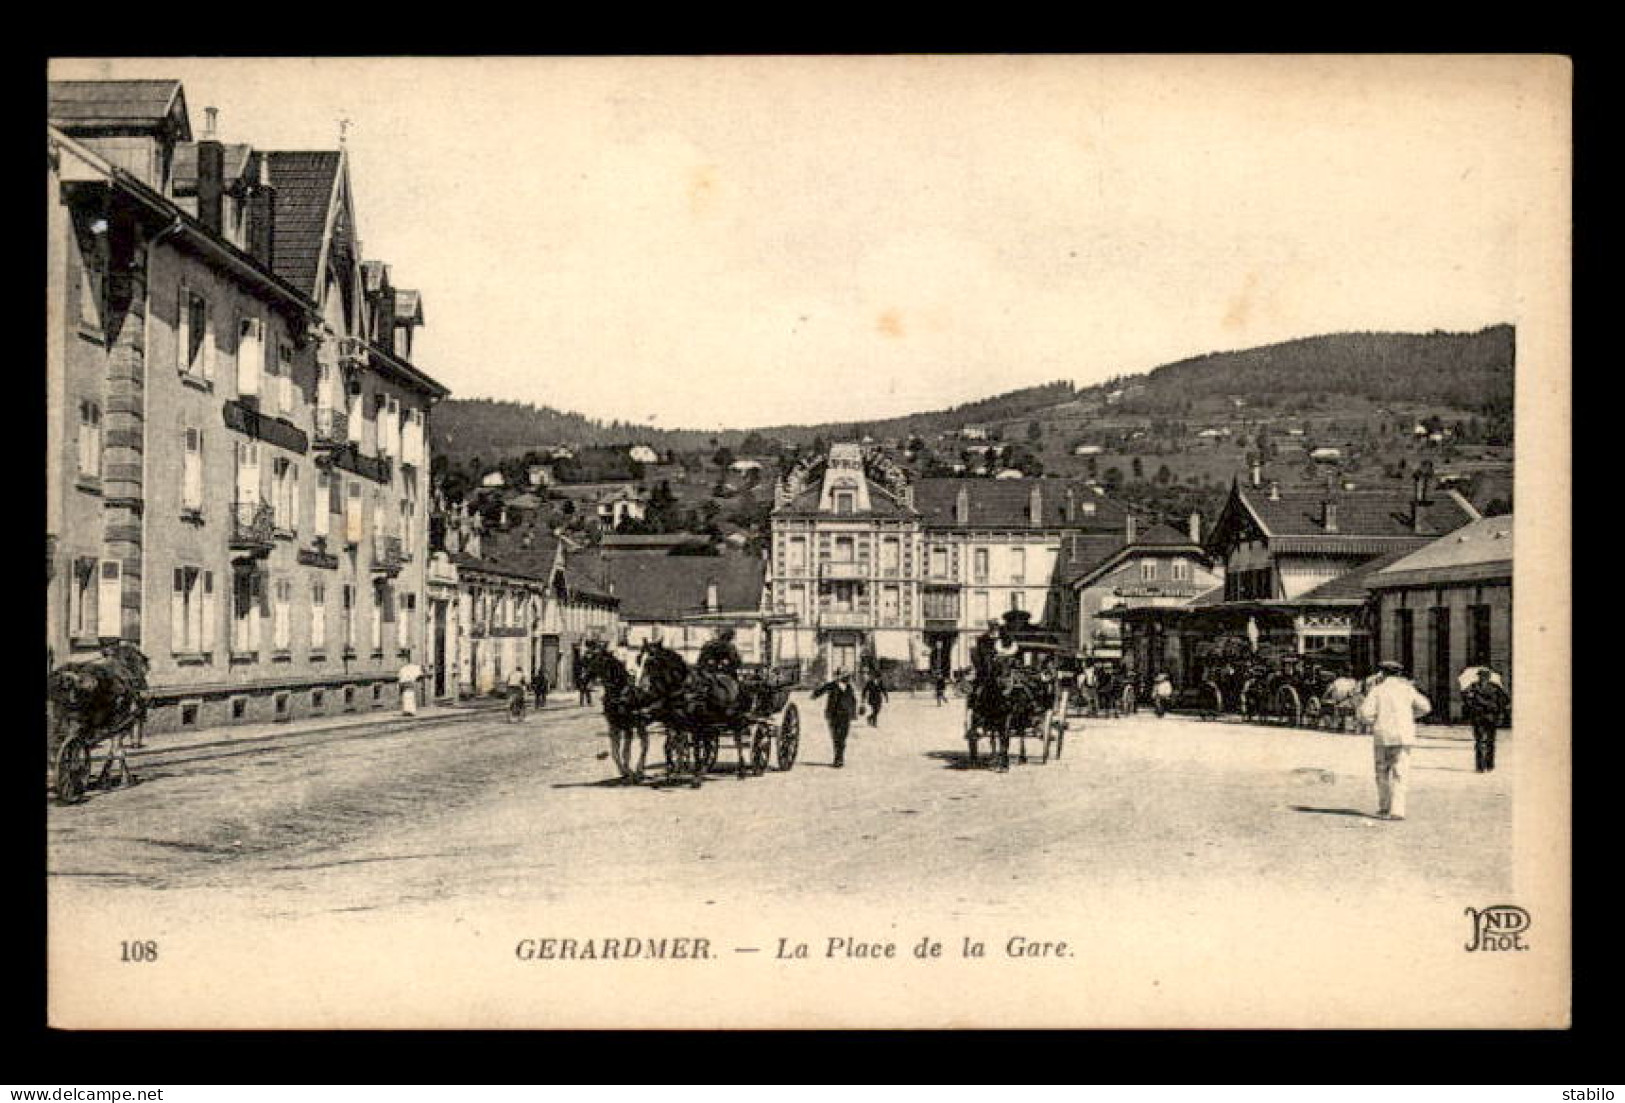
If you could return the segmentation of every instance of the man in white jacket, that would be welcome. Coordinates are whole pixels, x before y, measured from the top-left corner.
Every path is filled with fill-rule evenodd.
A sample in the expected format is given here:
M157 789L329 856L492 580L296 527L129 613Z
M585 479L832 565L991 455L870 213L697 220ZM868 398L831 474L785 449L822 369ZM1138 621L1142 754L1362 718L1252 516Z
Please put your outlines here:
M1379 678L1366 695L1360 709L1360 715L1373 731L1374 762L1379 802L1378 819L1403 820L1405 816L1406 781L1409 752L1416 742L1415 720L1431 712L1431 703L1404 675L1403 667L1393 662L1379 663Z

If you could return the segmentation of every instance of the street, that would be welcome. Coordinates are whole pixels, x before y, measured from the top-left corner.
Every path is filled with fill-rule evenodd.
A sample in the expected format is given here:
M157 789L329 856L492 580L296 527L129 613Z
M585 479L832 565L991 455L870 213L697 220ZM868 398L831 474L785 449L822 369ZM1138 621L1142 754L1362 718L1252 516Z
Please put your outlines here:
M1014 763L1008 773L963 768L963 705L898 694L875 729L857 721L844 770L834 770L820 704L797 695L804 735L794 770L737 780L729 745L702 789L661 785L659 736L651 740L649 784L628 787L615 780L597 709L562 708L512 724L499 714L424 730L387 726L305 736L249 747L196 747L136 762L142 783L49 811L49 867L54 906L183 906L274 920L331 913L402 914L424 909L542 901L573 907L625 890L675 906L732 908L752 901L845 898L872 906L905 894L913 906L950 917L1020 914L1028 902L1153 887L1161 891L1292 891L1336 902L1394 893L1443 901L1487 899L1510 889L1512 741L1504 736L1497 773L1474 774L1471 741L1425 738L1412 757L1411 818L1402 824L1375 821L1369 738L1172 717L1074 720L1061 760Z

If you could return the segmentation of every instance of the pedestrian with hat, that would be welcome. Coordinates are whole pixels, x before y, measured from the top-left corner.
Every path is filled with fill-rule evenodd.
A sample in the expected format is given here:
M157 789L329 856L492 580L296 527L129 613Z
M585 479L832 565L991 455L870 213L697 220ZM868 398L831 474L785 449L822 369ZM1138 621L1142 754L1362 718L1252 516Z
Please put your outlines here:
M1497 731L1510 709L1510 699L1499 678L1489 667L1480 666L1463 672L1461 679L1463 709L1473 728L1475 749L1475 772L1493 772Z
M850 673L842 670L835 678L814 690L813 699L827 695L825 714L831 737L834 755L833 767L843 769L846 744L852 721L857 712L857 699Z
M1360 718L1368 724L1373 735L1373 752L1379 808L1376 815L1378 819L1396 821L1405 820L1409 753L1416 743L1416 720L1431 712L1431 702L1406 678L1403 667L1396 662L1385 661L1378 664L1377 678L1360 706Z

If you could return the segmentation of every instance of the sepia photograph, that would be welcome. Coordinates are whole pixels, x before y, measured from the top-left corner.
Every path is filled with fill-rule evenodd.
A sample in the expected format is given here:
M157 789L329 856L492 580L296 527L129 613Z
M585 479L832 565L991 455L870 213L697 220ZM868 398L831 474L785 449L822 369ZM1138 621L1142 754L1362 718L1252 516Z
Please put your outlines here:
M49 1025L69 1029L1562 1029L1570 1026L1571 63L1538 55L981 55L674 57L54 58L46 68L46 868Z

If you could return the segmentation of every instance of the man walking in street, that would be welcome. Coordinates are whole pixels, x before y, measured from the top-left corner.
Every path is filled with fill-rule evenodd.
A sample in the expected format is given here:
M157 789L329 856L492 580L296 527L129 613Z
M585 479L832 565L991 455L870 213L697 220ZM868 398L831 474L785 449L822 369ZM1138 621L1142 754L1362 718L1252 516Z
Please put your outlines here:
M1475 681L1464 690L1462 695L1464 710L1472 725L1474 736L1476 772L1493 772L1497 730L1510 708L1509 696L1501 685L1492 679L1492 672L1486 667L1478 667Z
M934 673L933 678L936 706L944 706L947 702L947 674L940 666Z
M868 718L869 726L874 727L878 726L878 718L883 705L890 697L878 674L868 681L864 689L864 699L868 712Z
M850 675L843 671L833 680L815 689L812 695L814 699L827 695L825 714L831 736L834 754L833 767L844 768L845 749L851 722L857 710L856 695L852 688Z
M1431 703L1404 675L1404 670L1398 663L1386 661L1379 664L1377 680L1365 697L1360 709L1361 719L1369 725L1373 734L1373 750L1379 808L1377 819L1400 821L1406 817L1406 788L1409 752L1416 742L1415 721L1431 711Z
M534 695L534 706L539 711L545 707L547 695L549 691L549 684L546 675L539 667L532 678L532 687Z

